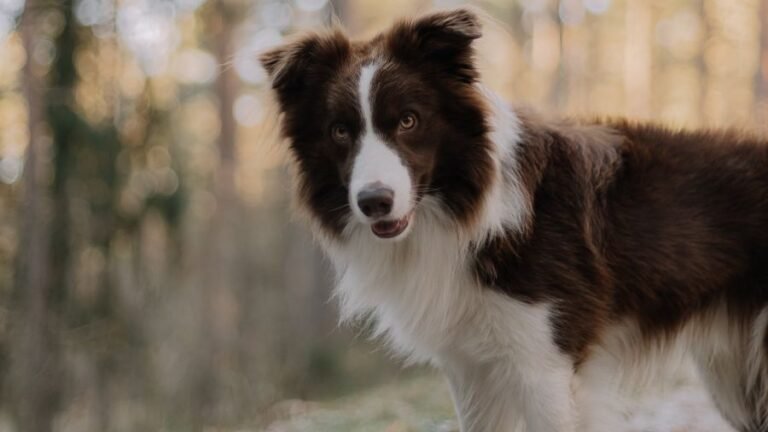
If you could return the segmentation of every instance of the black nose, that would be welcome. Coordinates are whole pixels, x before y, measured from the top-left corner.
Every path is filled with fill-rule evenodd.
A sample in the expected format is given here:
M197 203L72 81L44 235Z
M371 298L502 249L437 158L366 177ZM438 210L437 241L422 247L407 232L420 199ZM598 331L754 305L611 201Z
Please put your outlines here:
M394 192L390 189L382 187L365 189L358 193L357 198L357 203L362 213L371 218L383 217L389 214L392 209L393 203Z

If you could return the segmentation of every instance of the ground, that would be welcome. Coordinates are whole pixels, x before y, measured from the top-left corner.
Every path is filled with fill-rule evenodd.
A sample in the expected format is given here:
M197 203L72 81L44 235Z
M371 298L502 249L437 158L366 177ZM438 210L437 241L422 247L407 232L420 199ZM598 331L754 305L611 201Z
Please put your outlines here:
M277 403L266 415L266 432L445 432L458 432L458 427L455 421L447 387L443 380L437 375L428 375L405 379L363 393L327 402L313 402L290 400ZM684 372L681 376L675 376L667 390L651 390L645 395L635 400L625 430L616 432L732 432L731 428L718 415L707 394L693 374Z

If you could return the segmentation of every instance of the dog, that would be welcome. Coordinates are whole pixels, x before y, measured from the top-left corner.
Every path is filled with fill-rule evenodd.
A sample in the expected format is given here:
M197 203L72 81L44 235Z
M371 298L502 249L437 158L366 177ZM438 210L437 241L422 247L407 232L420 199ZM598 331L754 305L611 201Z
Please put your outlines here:
M462 432L513 431L523 423L529 432L618 431L623 423L620 407L622 384L666 368L666 360L691 355L722 416L741 432L768 432L768 141L739 131L682 131L624 120L549 120L527 108L512 107L481 84L474 58L473 42L481 36L480 18L472 10L456 9L401 21L368 41L351 41L339 28L306 35L260 55L279 108L281 129L294 163L296 205L335 267L342 319L374 321L374 332L396 353L409 361L433 364L447 377Z

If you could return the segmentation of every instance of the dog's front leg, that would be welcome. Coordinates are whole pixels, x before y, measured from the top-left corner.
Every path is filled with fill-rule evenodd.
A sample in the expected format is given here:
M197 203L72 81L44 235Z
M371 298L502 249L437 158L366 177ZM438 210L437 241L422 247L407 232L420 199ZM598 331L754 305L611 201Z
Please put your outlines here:
M461 432L516 432L521 431L520 426L522 422L522 408L520 404L520 400L512 390L510 381L506 373L495 365L489 364L480 365L461 361L453 361L443 364L441 368L448 379L455 408L458 418Z
M526 371L520 369L520 364L511 361L480 364L460 362L446 363L442 368L448 379L462 432L515 432L522 431L521 424L527 424L527 432L575 432L575 423L571 392L572 371L570 367L551 368L545 372L541 369Z
M531 370L522 376L518 385L528 432L576 432L576 418L572 390L573 370L570 366L564 367Z

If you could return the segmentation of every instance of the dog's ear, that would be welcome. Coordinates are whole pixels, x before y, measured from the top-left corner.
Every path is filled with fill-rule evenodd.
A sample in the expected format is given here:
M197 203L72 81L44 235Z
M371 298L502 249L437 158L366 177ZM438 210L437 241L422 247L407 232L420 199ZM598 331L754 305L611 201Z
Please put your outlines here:
M473 63L473 55L472 42L482 36L480 20L475 13L466 9L457 9L430 14L413 21L405 21L398 24L390 31L387 38L390 51L398 58L406 62L424 60L437 63L442 66L441 70L450 74L465 82L473 82L477 77L477 73Z
M309 34L297 40L278 47L264 53L260 57L260 61L270 78L272 87L277 93L280 99L284 103L293 95L300 93L303 89L328 79L349 57L351 50L351 45L347 37L339 30L334 30L324 34Z

